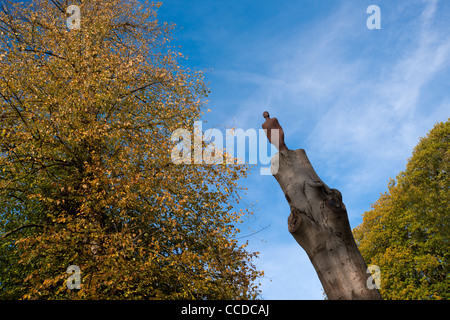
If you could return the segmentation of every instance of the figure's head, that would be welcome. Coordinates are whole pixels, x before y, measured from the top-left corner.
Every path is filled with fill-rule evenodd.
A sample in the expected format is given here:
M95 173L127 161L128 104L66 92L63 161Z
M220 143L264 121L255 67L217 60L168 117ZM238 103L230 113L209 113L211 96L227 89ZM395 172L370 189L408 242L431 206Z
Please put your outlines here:
M268 119L270 117L268 112L266 111L264 111L263 116L264 118Z

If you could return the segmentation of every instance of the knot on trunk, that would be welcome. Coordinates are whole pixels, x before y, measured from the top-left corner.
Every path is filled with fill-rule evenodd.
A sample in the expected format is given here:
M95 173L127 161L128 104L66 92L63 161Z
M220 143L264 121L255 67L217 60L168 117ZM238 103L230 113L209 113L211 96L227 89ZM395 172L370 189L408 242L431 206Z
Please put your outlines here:
M343 203L341 193L336 189L329 188L316 173L303 149L283 150L272 158L272 166L278 170L272 170L274 176L285 195L290 207L290 214L288 220L288 230L301 247L305 250L315 269L326 293L328 298L333 300L350 299L382 299L378 291L369 288L366 284L370 275L366 272L367 266L357 247L353 237L345 205Z
M346 213L346 208L343 202L342 201L342 196L339 190L335 189L331 189L329 193L330 194L327 194L325 199L324 202L325 207L326 207L332 211L332 212L340 214L341 213Z
M301 223L302 219L302 212L296 208L295 207L291 207L291 212L288 218L288 229L290 233L293 233L297 231Z

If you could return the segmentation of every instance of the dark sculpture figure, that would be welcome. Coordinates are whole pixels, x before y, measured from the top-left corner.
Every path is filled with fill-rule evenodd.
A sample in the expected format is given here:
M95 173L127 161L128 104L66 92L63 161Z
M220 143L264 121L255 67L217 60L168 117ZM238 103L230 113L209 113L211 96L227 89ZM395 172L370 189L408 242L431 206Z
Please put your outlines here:
M266 110L263 114L263 116L266 120L262 125L262 127L265 131L268 139L270 143L276 146L279 151L289 150L285 144L284 139L284 133L282 128L277 119L278 118L270 118L269 114ZM278 130L278 141L273 141L272 136L272 130L275 130L273 129Z

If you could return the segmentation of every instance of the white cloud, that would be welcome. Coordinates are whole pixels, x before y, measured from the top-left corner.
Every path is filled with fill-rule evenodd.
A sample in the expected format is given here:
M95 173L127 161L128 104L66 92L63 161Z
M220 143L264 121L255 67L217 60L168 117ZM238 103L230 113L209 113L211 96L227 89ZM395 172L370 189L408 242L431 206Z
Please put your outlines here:
M339 68L341 75L337 75L335 72L327 73L328 80L324 82L329 85L327 91L333 93L333 89L340 90L347 87L344 91L333 95L334 103L317 123L309 138L322 146L323 152L329 152L328 148L340 149L346 145L350 149L361 146L366 150L373 148L371 143L368 148L364 144L368 142L381 142L378 138L386 135L386 131L398 130L398 125L404 123L407 127L412 117L417 115L411 113L417 106L417 101L421 93L422 88L433 76L436 72L448 66L450 47L449 37L445 34L437 33L426 28L428 20L423 20L420 35L416 43L411 43L391 61L385 61L384 65L392 70L383 77L383 81L374 83L370 75L364 76L365 69L358 70L358 64L341 62ZM321 66L318 71L304 77L316 78L318 73L324 73ZM432 10L425 10L429 13L424 15L427 19L431 19ZM342 75L347 75L344 86L342 86ZM346 57L337 57L335 63L339 60L344 61ZM442 41L442 37L446 37L446 41ZM380 127L384 131L377 132ZM340 43L334 43L335 47Z
M305 147L311 161L321 177L326 183L341 190L350 216L352 227L361 222L361 215L386 187L388 180L402 170L420 136L424 136L436 121L445 121L449 115L450 97L436 77L448 71L450 63L450 37L448 20L438 20L435 16L446 17L440 11L441 1L416 1L399 4L385 4L382 8L383 21L381 30L367 30L364 22L354 18L355 11L365 13L365 8L355 8L345 4L333 14L311 26L307 31L301 30L287 42L271 60L270 66L260 71L216 70L216 74L231 81L253 89L223 113L225 117L235 116L235 126L243 128L259 128L263 121L262 112L266 109L279 120L285 130L287 146L293 149ZM263 297L267 299L293 299L322 298L321 288L310 261L298 245L289 241L285 223L288 213L277 211L277 203L286 202L281 192L274 194L273 189L279 187L274 183L249 182L248 187L258 190L249 200L270 198L272 202L261 202L258 214L264 225L273 222L272 228L262 235L270 246L249 242L261 252L260 267L273 282L263 281ZM395 10L405 10L414 14L410 15L395 17ZM282 240L275 237L272 230L286 233Z
M343 193L346 197L350 216L353 221L361 221L360 215L364 208L368 210L368 204L363 206L357 199L370 197L375 200L386 188L388 179L394 177L404 166L420 136L424 136L432 127L436 121L445 121L448 116L448 104L442 102L435 106L434 101L422 101L421 97L425 94L424 88L433 89L427 86L442 69L448 69L450 60L450 38L445 31L430 27L436 10L437 0L426 3L421 19L416 27L411 26L411 31L418 32L414 42L405 44L404 49L391 60L382 62L392 71L384 73L384 80L373 84L370 77L356 76L350 94L343 93L336 97L336 101L316 124L307 141L315 156L316 163L326 163L322 170L324 180L330 183L340 183ZM439 100L444 92L435 92L435 97ZM348 67L354 73L354 63ZM335 174L339 172L340 177Z
M263 248L260 256L259 263L263 268L266 276L260 280L262 293L262 298L270 300L274 299L283 300L295 299L298 300L320 300L324 299L322 286L316 272L304 250L292 240L292 244L281 244L271 243Z

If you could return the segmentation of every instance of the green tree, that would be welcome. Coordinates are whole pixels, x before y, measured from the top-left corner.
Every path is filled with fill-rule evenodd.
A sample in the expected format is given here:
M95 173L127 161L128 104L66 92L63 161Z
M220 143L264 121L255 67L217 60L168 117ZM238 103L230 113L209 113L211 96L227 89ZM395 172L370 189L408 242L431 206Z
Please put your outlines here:
M234 209L242 190L237 181L247 175L247 167L238 165L175 164L170 160L174 143L170 136L178 128L192 129L193 122L201 116L208 90L200 72L183 68L178 61L184 57L169 45L172 26L157 20L157 4L118 0L49 1L37 0L28 5L3 2L0 11L0 298L49 299L206 299L255 298L259 293L255 280L260 274L251 261L257 253L250 253L235 239L244 213ZM80 291L66 288L67 269L72 264L81 269L82 284ZM69 29L66 25L68 5L78 5L80 12L80 29Z
M363 223L353 230L362 254L368 264L378 265L381 270L381 292L384 299L450 299L450 189L449 169L450 163L450 121L436 124L426 137L421 139L408 162L406 170L398 175L396 180L390 180L389 191L381 196L372 209L364 214Z

